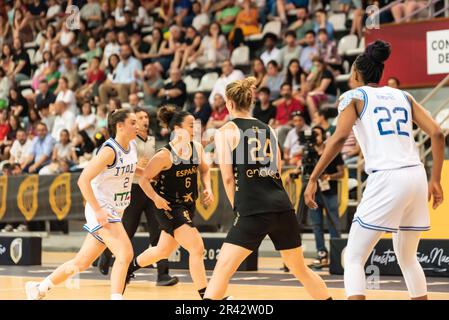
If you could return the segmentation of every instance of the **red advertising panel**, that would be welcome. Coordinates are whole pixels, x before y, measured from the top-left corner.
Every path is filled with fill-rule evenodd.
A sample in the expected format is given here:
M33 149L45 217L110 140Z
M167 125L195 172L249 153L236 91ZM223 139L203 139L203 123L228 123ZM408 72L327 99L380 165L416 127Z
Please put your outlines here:
M381 83L383 86L389 77L397 77L401 83L401 87L411 88L418 87L427 87L434 86L447 75L446 67L449 63L449 18L420 21L409 22L411 23L381 25L379 29L367 30L365 38L367 44L377 39L381 39L388 42L392 45L392 53L389 59L386 63L384 73ZM447 30L447 32L432 33L440 38L429 37L429 48L427 42L427 31ZM445 73L433 74L439 70L444 70ZM427 57L428 53L429 49L429 67Z

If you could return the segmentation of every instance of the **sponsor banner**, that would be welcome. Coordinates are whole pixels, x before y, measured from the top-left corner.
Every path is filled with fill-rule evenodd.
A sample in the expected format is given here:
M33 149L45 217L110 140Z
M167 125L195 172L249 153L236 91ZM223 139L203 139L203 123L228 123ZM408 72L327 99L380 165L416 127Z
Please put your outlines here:
M3 236L0 235L0 265L41 265L42 237L25 237Z
M443 239L422 239L418 247L417 258L424 270L426 276L445 277L449 277L449 240ZM367 261L365 269L369 275L370 266L374 266L378 268L380 275L393 275L401 276L402 274L394 252L392 240L388 239L381 239L371 253ZM331 239L330 248L331 246L330 257L330 274L344 274L344 255L347 244L347 239Z

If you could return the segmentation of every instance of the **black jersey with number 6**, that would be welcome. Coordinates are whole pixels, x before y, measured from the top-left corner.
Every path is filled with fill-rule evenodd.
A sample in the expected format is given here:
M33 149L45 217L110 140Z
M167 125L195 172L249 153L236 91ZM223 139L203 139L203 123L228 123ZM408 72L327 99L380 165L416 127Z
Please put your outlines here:
M160 196L170 202L170 205L181 205L190 206L195 203L198 196L197 175L199 161L197 149L191 141L190 145L191 149L191 156L187 159L180 158L169 143L164 148L168 150L171 155L172 165L169 169L161 171L160 176L155 186L155 189Z
M238 216L248 216L254 214L284 212L293 209L291 202L283 186L277 161L277 151L278 149L277 140L268 125L256 119L247 119L237 118L232 120L239 129L240 133L239 145L232 151L234 176L236 189L234 203L234 210Z

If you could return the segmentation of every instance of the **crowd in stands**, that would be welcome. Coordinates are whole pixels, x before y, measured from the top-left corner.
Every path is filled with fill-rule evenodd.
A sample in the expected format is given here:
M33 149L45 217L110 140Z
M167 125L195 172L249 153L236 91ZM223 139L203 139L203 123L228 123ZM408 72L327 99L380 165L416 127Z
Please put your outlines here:
M230 119L225 104L224 94L226 85L251 74L257 78L257 96L253 112L255 117L269 124L277 131L286 163L292 165L300 164L302 149L297 138L297 132L318 124L331 133L332 126L327 120L335 116L335 106L339 92L336 76L348 71L341 67L345 58L338 53L338 40L349 32L361 39L366 16L364 9L372 3L384 8L390 1L328 0L95 0L8 0L0 2L0 158L3 175L19 175L25 173L53 174L82 170L99 146L108 138L107 117L114 109L140 106L150 112L152 133L160 143L168 139L168 130L160 126L156 119L157 109L166 103L190 111L200 122L204 130L217 129ZM398 22L426 2L419 0L410 0L392 7L381 15L381 22ZM350 163L359 152L353 136L345 146L343 158ZM329 17L342 12L345 16L347 31L337 30ZM234 52L244 47L248 48L246 63L238 63L243 58Z

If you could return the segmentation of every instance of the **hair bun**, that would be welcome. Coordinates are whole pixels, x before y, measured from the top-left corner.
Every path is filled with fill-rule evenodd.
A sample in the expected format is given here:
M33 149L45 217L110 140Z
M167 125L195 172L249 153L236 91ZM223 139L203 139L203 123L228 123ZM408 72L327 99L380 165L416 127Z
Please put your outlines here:
M248 90L256 86L257 82L257 79L254 77L249 77L242 80L241 81L241 85L242 89L247 90Z
M176 111L176 107L168 105L164 106L162 106L158 111L157 116L159 120L163 123L168 126L173 118L174 115Z
M389 43L381 40L377 40L374 42L369 44L366 49L365 53L369 59L377 63L382 63L382 64L389 58L391 51L391 47Z

